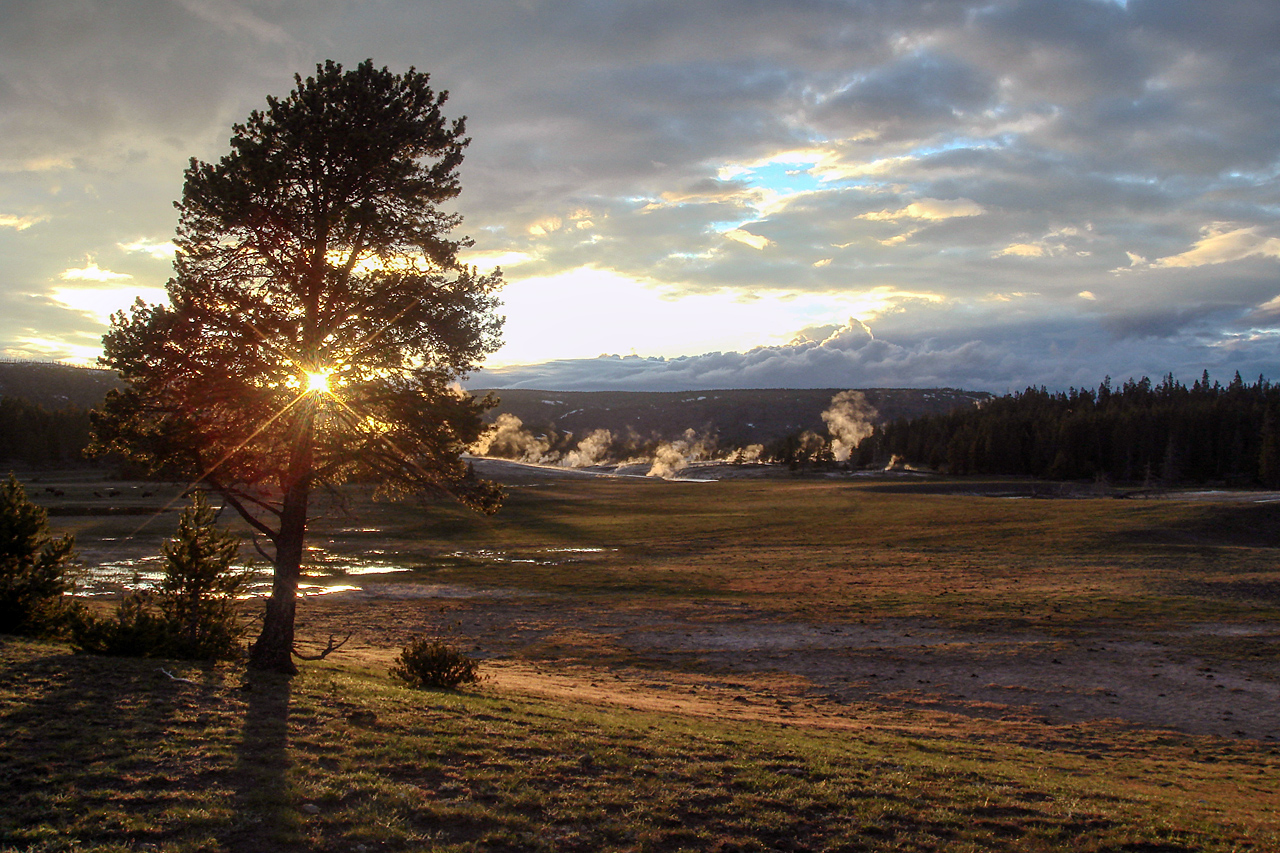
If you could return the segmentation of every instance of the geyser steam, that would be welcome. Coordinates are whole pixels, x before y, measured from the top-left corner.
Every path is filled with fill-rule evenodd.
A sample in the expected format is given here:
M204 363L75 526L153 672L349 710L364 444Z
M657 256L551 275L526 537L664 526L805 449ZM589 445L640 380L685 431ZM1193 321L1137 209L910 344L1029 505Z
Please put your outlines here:
M863 392L849 390L841 392L832 398L830 407L821 415L832 437L831 450L835 460L839 462L846 462L861 441L873 433L874 426L873 422L878 416L878 411L868 403Z

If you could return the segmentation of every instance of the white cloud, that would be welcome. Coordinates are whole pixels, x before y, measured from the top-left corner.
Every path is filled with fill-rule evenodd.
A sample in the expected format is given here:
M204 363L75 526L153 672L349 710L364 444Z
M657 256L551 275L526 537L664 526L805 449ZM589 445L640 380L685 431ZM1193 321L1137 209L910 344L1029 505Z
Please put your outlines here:
M529 252L506 250L489 250L487 251L468 251L460 253L459 258L462 263L475 266L481 270L487 272L500 267L506 270L528 262L534 258Z
M124 251L130 253L144 254L159 260L170 260L174 258L178 247L170 240L152 240L141 238L128 243L118 243L119 248Z
M1012 244L995 253L996 257L1005 256L1028 257L1043 257L1046 253L1045 248L1039 245L1024 243Z
M83 268L70 268L64 271L59 276L60 280L69 281L111 282L132 279L132 275L124 273L119 273L108 270L100 269L95 261L91 261Z
M11 228L17 231L23 231L37 224L48 220L49 216L20 216L5 214L0 214L0 228Z
M748 232L741 229L734 229L724 232L723 236L730 240L746 245L758 250L762 250L774 244L773 241L765 237Z
M1216 223L1202 229L1203 236L1191 249L1179 254L1158 259L1150 264L1155 268L1183 268L1225 263L1252 257L1269 257L1280 258L1280 238L1262 233L1261 226L1243 227L1233 227L1228 223Z
M56 339L34 336L21 336L3 352L9 357L25 360L46 360L87 365L96 365L98 356L102 353L101 346L94 343L76 343L74 339Z
M96 322L106 325L114 312L127 309L138 297L152 304L162 303L167 300L167 293L163 288L132 285L113 285L101 287L56 287L51 293L51 298L65 307L85 314L93 318Z
M908 219L938 221L953 218L979 216L986 212L983 206L971 200L962 198L950 200L923 198L895 211L886 210L862 214L857 218L875 221L894 221Z

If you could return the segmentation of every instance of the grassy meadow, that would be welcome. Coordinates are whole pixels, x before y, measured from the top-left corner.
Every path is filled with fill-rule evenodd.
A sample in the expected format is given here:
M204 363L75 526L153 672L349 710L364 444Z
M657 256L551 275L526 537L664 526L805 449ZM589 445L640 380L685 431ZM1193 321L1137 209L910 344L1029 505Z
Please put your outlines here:
M496 517L475 516L449 506L374 502L359 488L324 506L312 529L320 582L360 587L351 593L309 596L299 605L299 636L322 643L330 631L354 632L350 647L290 680L244 674L242 667L75 656L65 646L0 637L0 850L604 850L1211 851L1280 850L1280 569L1280 504L1222 500L1004 499L1005 485L790 477L698 483L578 477L502 468L509 501ZM51 508L54 530L74 530L88 563L155 551L177 521L173 510L148 520L179 492L45 476L27 492ZM422 632L445 632L484 660L482 683L459 691L412 691L385 674L402 642ZM371 564L411 571L364 574Z

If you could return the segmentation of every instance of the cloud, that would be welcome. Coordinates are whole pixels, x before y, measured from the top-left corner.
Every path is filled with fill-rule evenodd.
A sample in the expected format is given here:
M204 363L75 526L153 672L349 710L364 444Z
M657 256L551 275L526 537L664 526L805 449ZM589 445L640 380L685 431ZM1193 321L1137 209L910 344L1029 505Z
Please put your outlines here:
M1265 257L1280 258L1280 237L1265 235L1260 226L1232 228L1229 224L1217 223L1201 230L1205 236L1190 249L1182 253L1154 260L1149 266L1156 268L1183 268L1225 263L1252 257Z
M228 129L323 59L419 67L451 93L447 113L468 116L469 146L456 207L472 240L467 262L507 272L508 336L530 362L557 358L555 376L627 383L732 381L845 383L841 375L898 383L1081 383L1084 373L1205 368L1280 375L1280 350L1262 322L1276 293L1275 152L1280 149L1280 105L1276 101L1278 4L1068 0L769 4L751 0L568 2L393 0L356 7L339 0L247 4L233 0L81 0L70 18L58 3L0 2L0 182L5 281L0 296L0 349L25 339L82 343L101 335L100 313L72 310L67 285L160 287L169 274L167 245L187 158L215 159L226 151ZM783 343L792 331L852 315L876 328L872 341ZM583 358L604 349L660 354L664 361ZM68 258L93 258L80 279L62 278Z
M1045 247L1035 244L1020 243L1007 246L995 254L999 256L1038 257L1042 257L1047 253Z
M566 359L547 363L481 370L466 384L474 388L522 387L549 390L597 390L607 388L638 390L683 390L786 387L870 387L884 385L948 385L961 375L981 367L986 374L1005 357L998 350L975 341L937 350L927 345L909 348L877 340L865 323L851 318L847 323L827 329L812 327L797 334L788 345L757 347L744 352L716 352L670 359L607 355L592 359ZM814 340L815 333L830 331L822 340Z
M132 275L125 273L119 273L108 270L100 269L95 261L90 261L84 268L71 268L64 270L59 276L60 280L69 281L110 282L132 279Z
M229 0L178 0L182 7L197 17L227 32L233 33L237 31L247 33L257 40L267 44L276 45L288 43L289 39L284 29L251 12L240 3Z
M39 223L47 220L49 216L20 216L5 214L0 214L0 228L11 228L17 231L23 231Z
M1130 317L1124 325L1029 319L1016 323L961 328L950 334L926 336L872 334L870 329L856 319L834 328L812 327L796 334L790 344L675 358L606 355L591 359L569 359L479 371L466 383L469 388L526 388L546 390L604 390L685 391L742 388L798 387L852 389L882 387L949 387L1002 393L1042 385L1061 388L1093 386L1108 374L1117 380L1169 374L1192 380L1205 370L1221 376L1265 374L1280 345L1280 331L1236 333L1224 340L1220 335L1204 335L1210 315L1190 309L1160 316ZM1267 307L1273 317L1280 317L1273 300Z
M177 250L176 245L170 240L151 240L140 238L127 243L118 244L120 249L128 253L137 253L144 254L159 260L172 260Z
M909 219L938 221L958 217L979 216L985 212L982 206L968 199L943 200L926 198L910 204L896 211L880 211L861 214L857 218L878 221L896 221L905 218Z
M1280 295L1277 295L1258 306L1247 314L1243 319L1245 325L1256 328L1273 328L1280 327Z
M138 297L152 304L164 303L167 299L167 293L163 288L132 285L110 285L91 287L78 287L58 286L51 292L50 299L61 306L89 317L103 326L109 323L111 315L118 311L127 309ZM117 279L84 279L90 281L120 281Z
M751 233L741 229L733 229L723 233L724 237L732 241L744 244L758 250L762 250L772 245L774 241L762 236Z

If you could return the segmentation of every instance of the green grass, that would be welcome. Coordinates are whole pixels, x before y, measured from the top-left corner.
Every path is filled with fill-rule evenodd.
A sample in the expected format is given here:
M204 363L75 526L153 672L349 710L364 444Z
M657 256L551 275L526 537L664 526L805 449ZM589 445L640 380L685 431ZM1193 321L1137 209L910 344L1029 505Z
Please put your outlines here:
M927 494L879 493L872 487L836 481L732 481L704 484L569 479L545 488L512 488L506 507L495 517L480 517L446 505L420 511L401 505L365 504L357 514L379 530L347 541L395 550L419 570L413 578L599 597L626 596L667 600L706 597L742 601L780 613L818 611L858 618L935 617L958 623L1018 618L1030 626L1059 631L1112 619L1149 627L1164 621L1275 620L1280 614L1280 576L1274 568L1280 529L1280 506L1166 501L1074 500L1012 500ZM564 566L511 563L478 554L483 550L508 557L545 560L550 548L603 548L600 553ZM317 525L317 540L337 535L327 532L324 522Z
M690 688L688 709L600 699L584 687L595 678L629 681L632 698L666 665L694 686L731 677L691 661L647 660L595 638L560 633L531 643L509 657L568 681L560 693L518 688L503 677L459 693L411 691L385 675L394 647L343 653L291 680L245 679L237 667L164 666L196 683L173 681L150 662L71 655L63 646L0 638L0 850L611 850L1128 851L1137 852L1280 850L1280 750L1268 742L1184 735L1104 721L1053 725L950 715L920 703L846 704L838 713L738 713L764 704L703 703ZM1002 500L827 480L729 481L709 484L567 479L515 484L503 512L487 518L444 505L373 503L364 489L349 490L349 507L320 506L311 544L414 568L378 582L442 583L546 593L565 603L683 613L706 603L754 618L813 622L923 620L1003 641L1022 636L1065 642L1158 638L1186 660L1232 665L1274 685L1280 618L1280 505L1098 500ZM52 527L73 530L90 553L156 551L177 520L167 512L142 527L179 490L130 491L119 500L141 515L109 514L108 487L69 476L59 480ZM409 601L358 612L363 635L393 639L423 621L427 606ZM1246 637L1197 630L1225 625L1251 629ZM322 623L324 614L304 604L299 619Z
M357 666L313 665L296 679L243 678L233 668L176 666L169 670L195 683L172 681L151 662L71 656L58 646L0 639L4 747L0 760L0 850L571 850L1166 851L1271 850L1280 845L1276 816L1278 756L1212 741L1091 729L1066 748L1006 744L977 729L964 733L899 732L870 713L864 727L838 729L633 711L621 707L550 701L487 687L459 693L413 691Z

